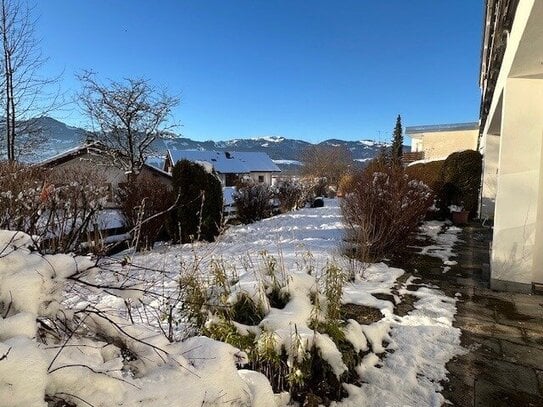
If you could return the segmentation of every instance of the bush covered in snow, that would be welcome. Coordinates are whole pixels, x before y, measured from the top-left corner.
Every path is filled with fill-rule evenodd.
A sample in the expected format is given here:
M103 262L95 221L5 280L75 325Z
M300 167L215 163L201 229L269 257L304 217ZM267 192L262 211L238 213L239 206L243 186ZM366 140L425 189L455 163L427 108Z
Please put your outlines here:
M173 192L176 197L176 208L173 213L170 229L170 234L178 240L184 243L202 239L212 242L219 233L222 221L223 201L223 194L221 184L216 174L208 170L201 165L187 160L181 160L173 167L172 176Z
M350 238L354 245L354 255L364 261L372 262L390 254L401 246L402 242L413 232L424 218L427 211L433 202L434 195L430 188L420 181L412 179L406 174L403 166L378 159L373 162L362 172L358 174L353 192L347 195L342 203L342 209L345 221L348 227Z
M121 186L117 199L127 226L134 231L134 238L137 249L151 249L154 243L160 236L167 237L166 225L167 221L171 215L168 210L172 207L175 201L175 197L168 187L160 182L155 178L149 175L142 173L135 179L130 180Z
M326 405L335 400L340 400L347 395L343 386L346 383L358 383L360 379L355 370L368 348L359 325L354 321L348 321L342 307L342 298L346 277L345 272L335 263L327 263L322 270L315 270L310 259L305 262L301 271L295 273L287 271L281 261L263 251L258 261L253 260L250 271L240 276L228 276L224 264L215 260L209 263L209 271L187 272L181 279L180 283L185 295L181 312L183 319L191 323L195 334L202 334L231 345L244 351L248 357L246 367L264 374L272 385L275 393L288 392L293 400L305 405L315 402ZM359 340L352 339L355 332L363 338Z
M132 299L147 302L157 298L157 293L145 292L137 286L125 286L123 282L103 284L99 276L101 271L89 257L76 257L64 254L43 256L36 251L30 236L20 232L0 231L0 404L4 407L91 405L95 407L134 406L150 407L180 405L191 407L220 404L236 406L252 405L273 406L273 396L271 388L264 376L256 372L238 371L236 365L247 363L247 355L234 347L203 337L194 337L182 342L172 342L164 335L149 325L136 324L114 305ZM78 293L83 300L69 304L65 302L67 292ZM98 294L108 297L108 306L99 306L91 301Z
M246 224L270 217L272 214L273 208L273 204L272 200L274 196L273 192L269 186L248 181L238 185L236 191L233 196L237 211L237 217L241 222Z

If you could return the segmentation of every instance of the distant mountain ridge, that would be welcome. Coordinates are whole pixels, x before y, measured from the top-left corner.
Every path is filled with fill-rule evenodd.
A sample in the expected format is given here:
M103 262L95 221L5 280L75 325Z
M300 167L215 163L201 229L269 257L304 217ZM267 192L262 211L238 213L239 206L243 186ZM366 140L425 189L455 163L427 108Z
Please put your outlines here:
M168 149L210 150L223 151L251 151L266 152L272 159L277 161L279 166L286 169L298 164L303 150L314 143L277 136L262 137L243 139L235 139L224 141L196 141L188 138L172 135L171 138L158 140L154 143L153 148L156 155L164 155ZM38 162L59 154L82 143L90 133L81 128L69 126L48 116L37 119L45 137L45 141L38 151L30 152L24 161ZM315 145L343 146L350 151L354 160L358 162L364 162L376 156L385 144L370 140L350 141L335 139L328 139Z

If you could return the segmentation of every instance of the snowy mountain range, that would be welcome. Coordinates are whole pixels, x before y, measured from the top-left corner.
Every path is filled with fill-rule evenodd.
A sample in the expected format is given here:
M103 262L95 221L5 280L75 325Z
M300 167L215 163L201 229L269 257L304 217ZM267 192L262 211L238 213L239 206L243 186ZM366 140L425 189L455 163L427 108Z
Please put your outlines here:
M302 151L313 143L305 141L276 136L261 137L246 139L235 139L224 141L197 141L172 134L171 138L155 141L154 150L157 156L164 155L167 149L211 150L224 151L246 151L265 152L283 169L291 169L298 166ZM49 117L38 118L39 125L42 129L45 140L39 151L32 152L26 159L28 161L39 162L81 144L85 139L88 133L81 128L69 126L59 121ZM317 144L320 145L343 146L350 150L354 160L363 163L378 154L383 144L372 140L350 141L335 139L329 139Z

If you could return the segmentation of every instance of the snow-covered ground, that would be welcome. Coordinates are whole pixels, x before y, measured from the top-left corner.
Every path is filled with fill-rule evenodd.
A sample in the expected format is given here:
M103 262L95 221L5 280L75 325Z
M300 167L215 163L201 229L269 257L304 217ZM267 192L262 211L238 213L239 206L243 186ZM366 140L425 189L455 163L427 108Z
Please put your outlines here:
M368 352L356 370L360 378L359 383L344 385L349 395L335 406L440 406L443 402L440 382L446 379L445 362L463 351L460 345L460 331L451 325L456 311L455 299L445 295L438 289L411 278L398 281L405 271L382 264L363 265L342 257L344 230L340 209L336 200L326 200L323 208L307 208L251 224L231 227L216 242L173 246L163 245L147 253L125 252L103 263L101 271L96 269L85 278L99 286L121 284L132 289L124 292L72 285L74 289L62 304L78 310L90 305L118 318L128 318L126 309L127 301L134 307L130 316L136 324L148 325L145 332L134 328L134 336L150 338L162 349L170 351L175 362L188 368L184 371L171 363L159 363L152 351L147 355L152 361L141 361L141 376L128 377L117 372L124 381L115 381L114 396L106 394L94 399L92 391L69 387L73 392L89 398L93 405L120 405L121 401L145 406L166 405L174 400L184 406L223 405L229 400L231 405L280 406L288 402L286 397L271 396L271 388L264 376L247 370L235 371L235 362L243 361L244 355L230 346L202 338L192 338L179 343L168 344L152 316L137 312L140 299L157 311L157 315L165 310L158 297L145 299L140 293L143 288L174 300L179 291L179 275L207 269L219 260L229 275L236 276L237 283L232 287L232 296L244 293L257 298L267 277L264 264L272 258L277 261L278 275L291 297L283 310L267 306L263 320L255 326L238 326L259 334L265 330L274 334L277 345L292 348L294 328L307 347L314 344L338 376L346 369L339 352L328 335L313 331L308 326L312 310L310 295L322 281L322 271L331 264L339 265L355 277L344 286L342 302L367 306L380 310L383 319L366 326L349 319L344 334L356 350ZM406 295L415 296L414 309L405 316L395 315L395 309ZM449 237L439 243L443 260L449 261L453 239ZM181 323L176 326L176 338L184 338L185 325ZM102 361L118 368L120 362L111 355ZM2 398L2 363L0 359L0 399ZM0 318L0 341L4 341L3 326ZM436 232L434 238L439 240L441 235ZM70 363L71 351L65 362ZM154 340L153 330L158 334Z

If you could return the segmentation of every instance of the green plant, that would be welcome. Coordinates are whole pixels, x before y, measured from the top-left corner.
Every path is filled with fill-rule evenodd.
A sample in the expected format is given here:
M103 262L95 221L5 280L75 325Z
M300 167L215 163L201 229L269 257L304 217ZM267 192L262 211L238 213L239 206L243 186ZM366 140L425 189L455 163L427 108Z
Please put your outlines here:
M307 194L304 185L297 181L287 179L280 182L276 189L276 194L278 199L279 199L281 211L286 212L304 207L307 201Z
M453 205L461 206L466 210L470 212L470 219L477 215L479 192L482 168L482 157L479 152L472 150L466 150L461 152L457 152L449 155L443 164L440 174L440 182L442 186L438 195L442 211L448 213L448 206Z
M287 377L287 381L291 387L291 392L296 389L303 387L304 382L309 375L307 363L308 359L308 355L306 347L297 329L297 325L294 325L294 331L291 335L291 340L287 363L289 370Z
M222 306L226 307L228 299L231 293L231 283L228 278L225 265L223 261L212 259L210 263L210 274L212 278L212 283L210 287L215 295L215 300Z
M209 301L209 296L206 287L206 285L199 273L189 272L180 274L179 283L180 291L183 299L181 303L180 310L181 317L190 324L198 331L201 330L207 320L206 307Z
M279 309L283 309L290 300L290 293L286 290L278 286L272 286L270 291L267 294L268 299L271 307Z
M264 312L261 305L254 302L246 293L241 293L238 297L236 301L231 308L231 319L237 322L248 325L257 325L264 317Z
M436 161L431 161L427 163L419 163L407 166L405 170L406 173L410 178L419 180L430 187L436 194L439 193L442 184L440 176L441 172L444 162L444 160L438 160Z
M403 153L403 139L402 130L401 117L402 116L398 115L396 120L396 124L394 129L391 150L393 160L398 162L401 160Z
M333 263L328 263L324 271L324 294L326 298L326 318L330 321L338 321L341 316L340 312L341 306L341 299L343 294L343 290L346 280L342 269Z
M173 192L178 196L176 208L173 213L170 228L171 234L184 243L202 239L212 242L219 233L222 221L223 200L222 187L216 174L208 172L203 166L183 159L174 166L172 173Z
M251 361L252 367L268 377L276 387L280 387L280 382L282 379L278 373L282 371L281 367L282 363L281 356L277 350L278 342L275 334L271 331L263 330L260 334L255 342L255 350L252 354L255 356Z
M241 334L235 326L230 322L222 318L216 318L206 324L202 331L203 334L213 339L227 343L247 353L250 360L254 355L255 334L250 333L245 335Z

